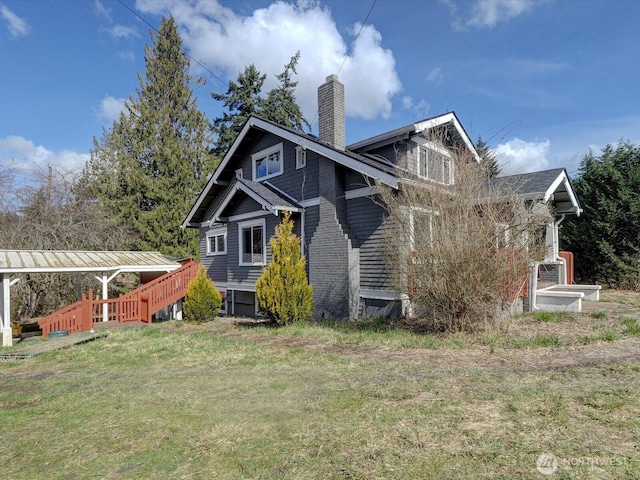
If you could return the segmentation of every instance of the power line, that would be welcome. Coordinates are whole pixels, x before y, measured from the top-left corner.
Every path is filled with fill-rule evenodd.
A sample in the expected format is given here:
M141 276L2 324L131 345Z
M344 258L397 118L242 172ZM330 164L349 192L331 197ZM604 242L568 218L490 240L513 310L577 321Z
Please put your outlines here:
M353 51L355 45L368 21L369 18L378 0L373 0L370 8L356 36L351 43L349 48L346 53L337 72L339 75L347 60ZM119 3L159 35L160 33L158 29L141 15L129 6L122 0L118 0ZM194 62L229 89L229 84L218 76L198 60L188 53L185 48L185 54ZM318 105L316 112L312 120L309 124L312 127L315 123L320 109L320 105ZM319 101L324 101L324 98Z
M368 20L378 0L374 0L366 16L364 21L361 25L361 27L346 53L340 66L336 74L339 75L339 74L353 50L355 46L355 44L367 23ZM312 126L314 125L318 117L321 105L318 104L317 110L310 124ZM324 101L326 99L324 97L321 99L319 99L319 103Z
M202 63L188 53L188 52L185 48L185 53L187 57L197 64L204 70L228 88L229 86L227 82L222 79L213 72ZM135 11L131 8L122 0L118 0L118 2L138 18L147 25L159 35L160 34L159 30L142 16Z

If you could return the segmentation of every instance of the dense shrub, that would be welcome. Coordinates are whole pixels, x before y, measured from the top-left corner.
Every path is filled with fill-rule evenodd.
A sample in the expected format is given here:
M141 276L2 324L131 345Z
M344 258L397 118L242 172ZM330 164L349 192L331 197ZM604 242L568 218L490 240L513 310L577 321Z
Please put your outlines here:
M305 257L301 256L300 241L299 237L293 233L293 222L290 218L289 212L285 212L281 224L276 227L275 234L270 240L272 255L271 261L264 269L256 284L256 292L260 310L279 324L285 324L297 321L306 321L311 317L313 309L313 295L312 288L308 283L305 267L306 263Z
M187 290L183 307L184 317L185 321L198 322L207 322L215 319L220 309L222 302L222 298L220 293L215 286L212 280L208 278L205 268L201 266L196 276L190 283Z

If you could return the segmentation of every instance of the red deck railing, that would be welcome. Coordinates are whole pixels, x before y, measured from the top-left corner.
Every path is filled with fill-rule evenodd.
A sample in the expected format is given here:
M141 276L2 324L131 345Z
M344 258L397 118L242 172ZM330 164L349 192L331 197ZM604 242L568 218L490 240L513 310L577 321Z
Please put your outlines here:
M71 334L93 329L93 323L107 320L122 323L138 321L150 323L152 319L153 314L183 298L189 284L195 277L200 266L199 262L188 260L181 267L139 287L131 292L112 299L94 299L93 291L89 290L88 298L84 293L81 300L52 314L38 321L45 339L51 331L66 330Z

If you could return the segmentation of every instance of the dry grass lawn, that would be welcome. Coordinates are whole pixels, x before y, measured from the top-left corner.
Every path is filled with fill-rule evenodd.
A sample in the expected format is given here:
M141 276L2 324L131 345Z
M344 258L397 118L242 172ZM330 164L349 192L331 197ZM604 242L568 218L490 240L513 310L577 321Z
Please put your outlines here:
M174 321L143 328L124 328L110 331L107 338L22 361L0 361L0 459L2 478L13 479L147 479L221 478L226 479L345 479L488 478L640 479L640 341L630 320L640 310L637 296L605 297L609 301L580 316L522 317L498 333L431 337L380 321L357 325L311 325L280 328L241 325L230 320L195 327Z

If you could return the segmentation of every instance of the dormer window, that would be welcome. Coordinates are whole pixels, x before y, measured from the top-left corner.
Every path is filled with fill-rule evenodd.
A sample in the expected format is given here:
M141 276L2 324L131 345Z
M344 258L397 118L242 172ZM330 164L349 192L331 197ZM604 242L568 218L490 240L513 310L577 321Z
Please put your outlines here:
M253 181L260 181L279 175L283 173L283 144L281 143L252 155L252 159Z
M453 166L451 157L445 150L429 146L423 145L419 147L418 170L418 175L425 178L442 184L449 185L453 184Z

